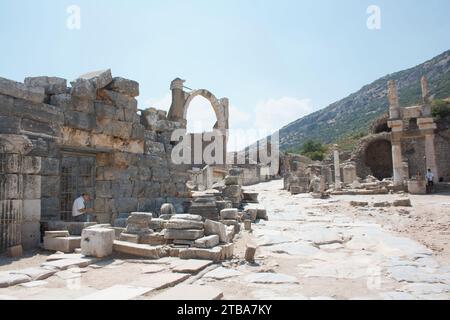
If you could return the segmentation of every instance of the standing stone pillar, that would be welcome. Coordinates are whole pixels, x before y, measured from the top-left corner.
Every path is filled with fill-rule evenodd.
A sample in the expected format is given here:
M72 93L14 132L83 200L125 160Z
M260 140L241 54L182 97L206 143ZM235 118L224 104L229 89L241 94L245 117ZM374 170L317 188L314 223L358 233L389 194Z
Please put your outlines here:
M400 117L400 108L398 94L397 86L395 80L390 80L388 83L388 98L390 106L389 112L390 116L390 119L399 119Z
M335 189L337 190L341 190L342 187L340 169L340 165L339 152L336 148L334 151L334 157L335 175Z
M183 89L185 80L179 79L181 78L177 78L172 81L170 88L172 92L172 103L167 116L169 120L174 121L182 121L184 117L184 106L186 102L185 94Z
M393 168L393 172L394 186L399 186L403 185L404 176L403 175L403 162L402 153L401 142L399 141L393 141L392 144L392 150Z
M434 139L435 138L434 134L426 134L425 137L425 147L426 161L427 171L429 168L438 180L439 178L437 167L436 158Z

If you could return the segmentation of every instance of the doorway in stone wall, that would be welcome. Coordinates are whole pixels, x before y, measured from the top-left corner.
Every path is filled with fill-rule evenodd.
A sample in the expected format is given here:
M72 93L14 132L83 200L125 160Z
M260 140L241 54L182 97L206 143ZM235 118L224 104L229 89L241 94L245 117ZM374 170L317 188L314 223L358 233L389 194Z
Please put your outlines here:
M366 166L370 168L372 175L381 180L392 177L393 175L392 147L391 142L383 139L384 140L377 140L369 144L366 149L365 154L365 162Z
M79 197L82 193L86 192L90 194L92 201L95 199L95 177L96 157L92 154L88 154L67 152L62 155L61 167L60 212L62 221L73 221L72 212L72 208L74 200ZM89 203L88 207L93 207L93 203Z

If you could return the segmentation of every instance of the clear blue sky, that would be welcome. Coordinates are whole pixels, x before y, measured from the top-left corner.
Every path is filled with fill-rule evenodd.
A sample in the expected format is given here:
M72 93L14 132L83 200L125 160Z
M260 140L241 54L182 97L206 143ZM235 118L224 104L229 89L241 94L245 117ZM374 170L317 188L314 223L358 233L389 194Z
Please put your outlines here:
M114 75L126 77L139 81L141 86L140 106L145 107L148 102L165 98L171 80L176 77L186 78L188 87L209 89L219 97L228 96L235 109L253 116L241 120L250 123L258 108L269 111L296 100L300 109L307 105L302 112L286 112L285 117L274 125L281 125L297 116L326 106L386 74L414 66L450 48L450 0L415 1L411 0L317 0L313 1L287 0L270 1L254 0L70 0L0 0L0 76L21 81L27 76L48 75L60 76L71 80L88 71L111 68ZM370 30L366 27L367 7L373 3L381 8L381 30ZM70 30L66 27L67 7L74 4L81 8L81 30Z

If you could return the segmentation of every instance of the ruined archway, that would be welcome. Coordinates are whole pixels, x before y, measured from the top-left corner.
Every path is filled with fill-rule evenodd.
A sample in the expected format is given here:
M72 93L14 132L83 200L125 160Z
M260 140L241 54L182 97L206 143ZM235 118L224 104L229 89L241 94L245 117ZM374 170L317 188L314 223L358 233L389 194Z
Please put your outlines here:
M384 139L380 139L372 142L368 145L365 151L365 164L370 170L373 176L381 180L392 177L393 170L392 153L392 146L390 141Z

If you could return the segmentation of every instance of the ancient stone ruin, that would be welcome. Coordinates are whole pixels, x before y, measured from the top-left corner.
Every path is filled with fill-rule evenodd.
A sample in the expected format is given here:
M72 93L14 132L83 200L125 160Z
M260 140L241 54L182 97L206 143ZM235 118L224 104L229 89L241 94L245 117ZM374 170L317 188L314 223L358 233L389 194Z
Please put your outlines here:
M305 157L297 155L283 155L284 188L294 194L314 192L321 195L325 189L331 194L386 194L391 191L402 190L415 194L424 194L426 190L425 172L430 168L436 179L435 183L450 181L450 164L448 155L450 154L450 136L448 130L439 128L431 114L431 99L428 90L428 82L426 78L421 78L423 103L416 106L400 107L397 87L395 81L388 81L388 97L390 105L389 115L383 116L372 125L371 134L361 139L353 154L340 154L338 149L333 150L332 159L326 159L322 162L315 162Z

